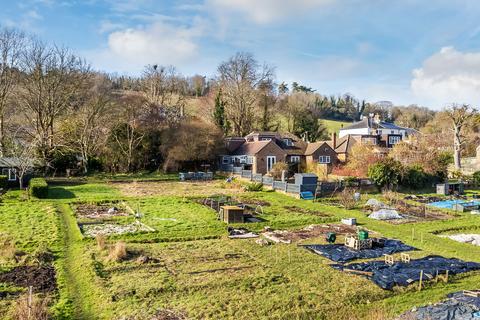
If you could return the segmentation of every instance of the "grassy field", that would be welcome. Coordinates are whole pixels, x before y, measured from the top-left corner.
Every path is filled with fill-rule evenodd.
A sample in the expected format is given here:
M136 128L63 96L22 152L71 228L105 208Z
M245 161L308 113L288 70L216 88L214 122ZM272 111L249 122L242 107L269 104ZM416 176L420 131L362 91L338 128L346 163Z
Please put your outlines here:
M221 181L206 183L179 183L169 179L140 182L135 180L116 182L102 180L57 182L51 186L48 200L29 199L19 191L7 192L0 207L0 231L2 250L11 250L11 243L28 257L43 247L53 251L57 286L56 292L49 293L51 312L57 319L150 319L156 316L201 319L389 319L410 308L438 301L453 291L478 288L480 272L451 277L449 283L427 283L425 290L417 291L415 286L387 291L381 289L365 278L337 271L330 267L330 261L306 250L296 243L259 246L254 239L234 240L228 238L225 224L217 220L215 211L197 202L203 197L219 193L232 196L246 203L262 204L261 222L241 225L256 232L267 226L276 229L300 229L313 224L337 223L341 218L355 217L361 226L386 237L399 239L421 250L411 254L413 258L434 254L480 262L480 248L437 236L441 233L452 233L458 230L478 230L480 218L469 214L452 215L449 219L394 225L390 223L369 219L360 206L350 210L343 209L327 198L315 203L298 199L276 192L244 192L238 187L225 188ZM83 236L78 225L80 218L74 209L83 203L93 204L117 202L141 213L139 221L153 229L145 232L94 239ZM0 311L9 319L24 288L0 282ZM36 263L28 259L20 261L6 258L0 270L4 273L18 266ZM104 222L125 225L131 223L134 217L107 218ZM325 243L322 235L302 242L305 243ZM18 292L3 299L2 292Z
M322 119L321 122L327 129L327 130L329 134L336 133L338 134L340 129L343 127L345 127L351 124L350 122L339 121L333 120Z

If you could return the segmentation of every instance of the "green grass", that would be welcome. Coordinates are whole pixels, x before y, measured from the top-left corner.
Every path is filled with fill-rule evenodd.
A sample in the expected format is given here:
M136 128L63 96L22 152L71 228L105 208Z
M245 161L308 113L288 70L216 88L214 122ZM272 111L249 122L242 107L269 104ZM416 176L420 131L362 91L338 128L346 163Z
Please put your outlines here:
M60 185L56 184L50 185L49 190L48 199L57 200L72 201L76 201L80 200L87 201L112 199L116 199L120 197L119 192L109 184L101 183L75 183L73 184Z
M111 319L130 316L140 319L151 318L157 310L167 309L186 314L189 318L216 319L286 319L376 319L398 314L413 307L437 301L454 291L477 288L480 281L480 271L453 277L449 283L428 283L424 290L417 292L415 286L384 291L365 278L336 271L328 265L330 261L293 244L261 247L253 240L231 240L227 238L226 224L216 219L216 212L200 204L185 191L185 184L170 187L178 188L179 194L173 196L171 190L165 190L165 195L132 196L127 193L121 194L113 183L96 181L84 183L51 184L48 199L27 201L25 193L14 191L6 193L0 206L0 234L6 234L14 239L18 248L32 253L39 245L52 247L56 254L55 264L59 291L52 304L57 319ZM350 211L331 204L327 198L318 202L304 201L276 192L263 191L242 193L234 195L249 203L264 202L263 222L239 225L259 232L266 226L276 229L300 229L311 224L338 222L341 218L355 217L361 226L390 238L396 238L422 250L411 253L414 258L434 254L480 262L480 247L460 243L437 235L462 230L478 230L480 217L464 213L450 219L395 225L386 222L369 219L360 206ZM99 249L93 239L83 239L74 212L77 203L91 203L122 200L134 210L139 209L143 216L140 221L154 228L154 232L109 237L106 250ZM125 261L113 262L108 257L110 249L117 241L126 241L129 254ZM134 217L113 218L116 223L130 223ZM153 262L143 263L136 261L139 256L154 258ZM320 237L303 243L316 243L325 241ZM152 183L144 185L148 189L160 186ZM1 303L0 311L8 310L8 305ZM198 182L195 187L201 192L202 186ZM301 210L292 210L285 207L297 207ZM234 191L225 189L226 195ZM298 211L309 210L315 214Z
M351 124L351 122L340 121L323 119L322 118L321 123L326 127L329 134L336 133L338 134L340 129L343 127L341 126L345 127Z
M38 202L19 202L15 203L6 203L0 204L0 235L13 240L17 249L32 252L39 247L52 247L58 239L57 224L55 210L51 205Z

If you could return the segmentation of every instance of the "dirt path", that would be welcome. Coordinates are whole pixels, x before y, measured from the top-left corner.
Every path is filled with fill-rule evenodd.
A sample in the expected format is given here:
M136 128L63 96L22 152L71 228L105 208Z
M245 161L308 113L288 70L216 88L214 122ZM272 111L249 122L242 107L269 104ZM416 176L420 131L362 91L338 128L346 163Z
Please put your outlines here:
M105 299L99 290L95 285L95 276L91 262L85 250L81 235L75 220L68 205L62 204L57 206L57 211L59 215L60 229L63 236L63 252L60 266L61 278L59 282L59 287L61 296L66 299L71 306L71 313L68 318L81 320L100 319L106 319L106 316L100 316L100 314L105 314L103 310L99 310L100 305L94 302Z

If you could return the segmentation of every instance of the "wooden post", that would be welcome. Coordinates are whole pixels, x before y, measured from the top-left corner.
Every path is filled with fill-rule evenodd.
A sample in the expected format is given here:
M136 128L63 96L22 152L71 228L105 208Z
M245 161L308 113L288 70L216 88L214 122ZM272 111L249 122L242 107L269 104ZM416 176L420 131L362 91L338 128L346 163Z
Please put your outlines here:
M31 286L29 286L29 291L27 303L28 305L28 319L31 319L32 303L33 287Z
M422 288L423 274L423 270L421 270L420 275L418 290L419 292Z

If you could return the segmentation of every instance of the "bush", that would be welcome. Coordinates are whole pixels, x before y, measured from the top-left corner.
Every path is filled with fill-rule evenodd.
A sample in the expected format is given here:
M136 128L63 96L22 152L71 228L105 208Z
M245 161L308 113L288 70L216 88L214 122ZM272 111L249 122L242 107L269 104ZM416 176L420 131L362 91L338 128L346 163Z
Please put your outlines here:
M354 195L356 191L353 189L348 188L344 188L344 190L339 194L338 198L339 202L345 209L349 210L354 208L356 204L355 200Z
M430 176L426 173L425 172L423 168L418 166L411 166L413 167L406 168L401 181L402 186L407 187L413 189L419 189L425 187L429 180L430 180Z
M368 169L368 178L377 185L378 188L384 188L382 187L391 188L397 185L400 181L402 174L402 167L401 163L397 161L390 158L386 158L372 165Z
M8 177L5 175L0 175L0 188L5 189L7 188L8 184Z
M278 162L274 164L270 172L269 172L274 178L275 179L281 179L282 173L282 171L286 171L288 174L288 169L289 169L288 165L284 162Z
M245 191L250 192L258 192L263 190L263 184L261 183L248 183L244 188Z
M479 186L480 184L480 171L475 171L477 172L474 172L472 176L474 184L477 186Z
M114 247L111 248L109 253L108 260L112 261L119 262L123 261L127 256L127 252L126 243L121 241L116 243Z
M29 189L28 191L31 196L39 198L47 198L48 196L48 185L45 179L43 178L34 178L30 180L29 185Z

